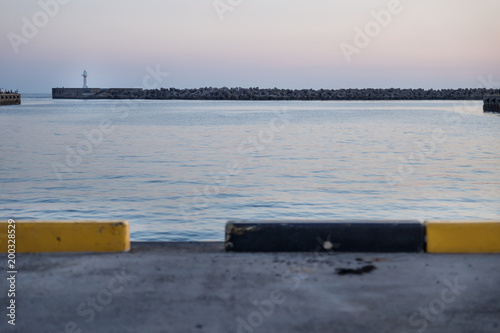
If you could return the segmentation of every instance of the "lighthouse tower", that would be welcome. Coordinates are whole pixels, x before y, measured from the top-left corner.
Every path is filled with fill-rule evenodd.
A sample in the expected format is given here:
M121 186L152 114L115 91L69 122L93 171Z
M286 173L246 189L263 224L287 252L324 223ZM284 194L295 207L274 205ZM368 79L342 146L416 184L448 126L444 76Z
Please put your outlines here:
M87 72L85 69L82 75L83 77L83 88L88 88L87 83Z

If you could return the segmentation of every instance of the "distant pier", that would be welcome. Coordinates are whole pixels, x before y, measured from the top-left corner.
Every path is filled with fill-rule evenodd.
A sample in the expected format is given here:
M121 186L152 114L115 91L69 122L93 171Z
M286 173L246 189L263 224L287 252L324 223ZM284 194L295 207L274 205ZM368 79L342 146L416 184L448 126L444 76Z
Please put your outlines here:
M17 93L7 92L3 92L3 90L0 90L0 105L20 105L21 103L21 94Z
M142 88L74 88L52 88L52 98L55 99L136 99L142 97Z
M100 92L100 88L53 88L52 91L52 98L55 99L59 98L72 99L83 99L98 93Z
M485 95L483 99L483 111L490 112L500 112L500 95L496 94L498 95Z

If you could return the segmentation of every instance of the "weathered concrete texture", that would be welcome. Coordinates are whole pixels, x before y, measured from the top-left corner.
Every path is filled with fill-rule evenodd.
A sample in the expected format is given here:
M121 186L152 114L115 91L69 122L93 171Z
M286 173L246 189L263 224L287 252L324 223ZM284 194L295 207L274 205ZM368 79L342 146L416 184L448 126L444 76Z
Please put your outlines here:
M17 319L15 328L6 323L6 278L0 284L2 300L1 332L156 332L414 332L425 328L425 332L498 332L500 328L500 254L449 255L417 253L341 253L227 253L223 251L223 243L164 243L139 245L133 242L131 252L112 254L17 254ZM359 269L369 273L338 275L337 268L362 268L373 264L376 269Z

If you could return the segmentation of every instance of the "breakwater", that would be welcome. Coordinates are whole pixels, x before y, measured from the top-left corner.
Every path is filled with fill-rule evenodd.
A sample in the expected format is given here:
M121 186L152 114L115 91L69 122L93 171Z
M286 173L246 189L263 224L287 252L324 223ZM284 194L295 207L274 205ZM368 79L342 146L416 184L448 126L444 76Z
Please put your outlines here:
M92 88L52 88L52 98L102 99L152 99L165 100L172 99L195 100L483 100L484 95L499 94L500 90L479 88L473 89L445 89L437 90L431 89L427 90L423 89L323 89L316 90L312 89L289 89L233 88L222 88L204 87L206 88L184 89L170 88L152 89L130 88L114 88L110 89Z

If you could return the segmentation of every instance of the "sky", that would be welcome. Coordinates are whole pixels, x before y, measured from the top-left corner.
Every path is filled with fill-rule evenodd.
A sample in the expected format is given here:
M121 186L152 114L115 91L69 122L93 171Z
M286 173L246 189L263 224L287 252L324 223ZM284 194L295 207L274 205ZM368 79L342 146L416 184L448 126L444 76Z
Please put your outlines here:
M18 90L23 93L50 93L52 87L82 87L82 71L87 70L89 87L195 88L202 87L247 87L301 89L380 88L422 88L426 89L496 87L500 86L500 0L262 0L124 0L0 0L0 88Z

